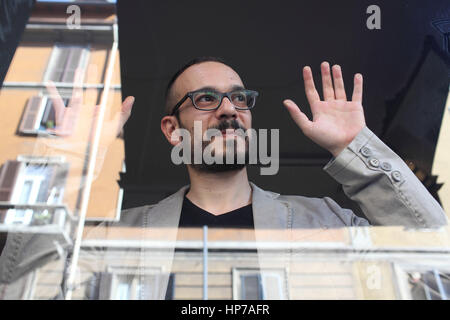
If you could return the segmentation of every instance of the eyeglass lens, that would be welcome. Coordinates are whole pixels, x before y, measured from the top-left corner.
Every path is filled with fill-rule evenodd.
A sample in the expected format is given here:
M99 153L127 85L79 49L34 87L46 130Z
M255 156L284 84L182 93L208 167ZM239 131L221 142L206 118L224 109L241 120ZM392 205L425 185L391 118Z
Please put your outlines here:
M221 101L221 94L213 91L205 91L203 92L198 92L193 95L193 101L196 107L200 109L213 109L217 108ZM230 93L231 101L237 108L244 109L248 109L253 107L255 102L255 97L251 92L241 91L235 91Z

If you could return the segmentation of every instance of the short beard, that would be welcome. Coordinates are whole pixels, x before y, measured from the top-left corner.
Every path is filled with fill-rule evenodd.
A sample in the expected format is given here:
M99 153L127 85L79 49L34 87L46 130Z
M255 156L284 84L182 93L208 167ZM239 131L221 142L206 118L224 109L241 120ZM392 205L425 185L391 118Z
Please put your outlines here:
M205 163L202 156L202 163L196 165L194 161L191 161L191 167L195 170L202 172L209 173L215 173L235 171L240 171L245 168L249 161L249 145L248 136L245 139L245 149L244 162L240 161L238 164L237 143L235 139L234 144L234 155L232 163L227 163L226 158L226 141L224 138L224 145L222 150L225 151L223 155L222 163L215 163L209 164ZM238 121L234 119L230 121L222 121L216 126L207 129L216 129L220 131L228 129L242 129L245 133L246 129L237 122ZM212 141L202 141L202 155L205 149ZM234 138L238 139L238 137Z
M238 155L236 151L236 146L238 142L234 141L234 158L232 163L226 163L226 151L223 156L222 163L218 163L206 164L202 159L202 163L198 164L192 163L191 165L193 169L202 172L215 173L235 171L239 171L245 168L249 161L248 141L246 138L246 148L244 158L244 163L238 163ZM206 147L210 142L206 141L203 141L202 146L202 153ZM226 150L224 146L223 150Z

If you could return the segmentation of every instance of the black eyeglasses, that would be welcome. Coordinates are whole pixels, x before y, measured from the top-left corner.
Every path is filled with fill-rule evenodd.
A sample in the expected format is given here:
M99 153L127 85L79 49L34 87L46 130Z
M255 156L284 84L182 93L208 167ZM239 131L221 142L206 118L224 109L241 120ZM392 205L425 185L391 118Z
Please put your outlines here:
M178 109L179 109L186 99L190 98L195 108L199 110L206 111L217 110L222 103L224 97L227 97L237 110L248 110L254 108L256 101L256 97L260 94L256 91L244 89L239 89L224 93L209 89L201 89L195 91L189 92L175 105L170 115L174 115Z

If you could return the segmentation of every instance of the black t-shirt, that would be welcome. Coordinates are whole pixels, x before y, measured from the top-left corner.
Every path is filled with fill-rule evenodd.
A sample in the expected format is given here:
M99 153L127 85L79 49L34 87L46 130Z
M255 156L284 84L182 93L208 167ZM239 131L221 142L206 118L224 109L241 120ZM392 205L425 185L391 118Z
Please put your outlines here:
M210 228L246 228L254 230L254 225L252 205L250 204L232 211L216 216L207 211L206 211L192 203L186 196L184 199L179 223L179 227L202 227L206 225ZM254 268L255 275L259 273L259 266ZM253 242L254 240L254 233L253 235Z
M184 197L182 209L179 223L179 227L201 227L205 225L211 228L247 228L254 229L253 213L251 204L245 206L229 212L215 216L192 203L187 197Z

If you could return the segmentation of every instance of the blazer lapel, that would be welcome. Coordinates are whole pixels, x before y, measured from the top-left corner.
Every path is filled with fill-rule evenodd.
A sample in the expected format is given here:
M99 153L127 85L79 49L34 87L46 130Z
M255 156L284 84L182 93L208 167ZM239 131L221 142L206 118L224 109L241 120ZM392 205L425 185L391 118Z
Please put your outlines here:
M252 204L255 230L273 229L282 230L290 229L291 217L288 203L277 200L280 194L262 190L254 184L250 183L253 191L252 194ZM261 238L260 240L271 240L269 239Z
M184 196L189 186L185 186L177 192L160 202L145 213L141 237L143 245L140 251L140 266L142 269L158 267L162 271L157 284L153 283L151 292L147 299L151 299L164 300L168 286L169 278L171 272L177 238L177 232ZM151 245L144 245L147 241Z
M153 228L178 228L179 221L181 214L182 206L184 198L186 192L190 185L186 185L170 196L162 200L157 204L150 209L147 215L147 221L143 223L146 224L146 227ZM176 240L176 235L171 234L168 238Z
M252 196L252 203L256 245L260 269L262 274L273 269L280 269L284 271L284 274L288 275L288 269L290 262L290 249L288 244L291 238L292 218L292 211L288 202L277 200L279 194L263 190L251 183L253 191ZM284 298L288 300L288 288L286 284L284 288ZM264 291L265 285L264 280L262 284Z
M250 182L252 189L252 205L254 221L255 236L259 265L262 272L274 269L288 269L290 248L285 245L289 242L292 222L292 214L289 203L277 200L279 194L263 190ZM142 242L150 240L154 243L160 243L161 247L155 248L161 258L159 264L162 270L167 276L162 278L160 290L150 299L164 299L168 283L168 276L171 271L177 237L177 232L184 196L189 186L185 186L176 193L160 202L145 214L143 226ZM141 255L141 264L155 265L155 249L145 245ZM280 244L279 249L274 250L278 243ZM288 297L287 288L284 297Z

